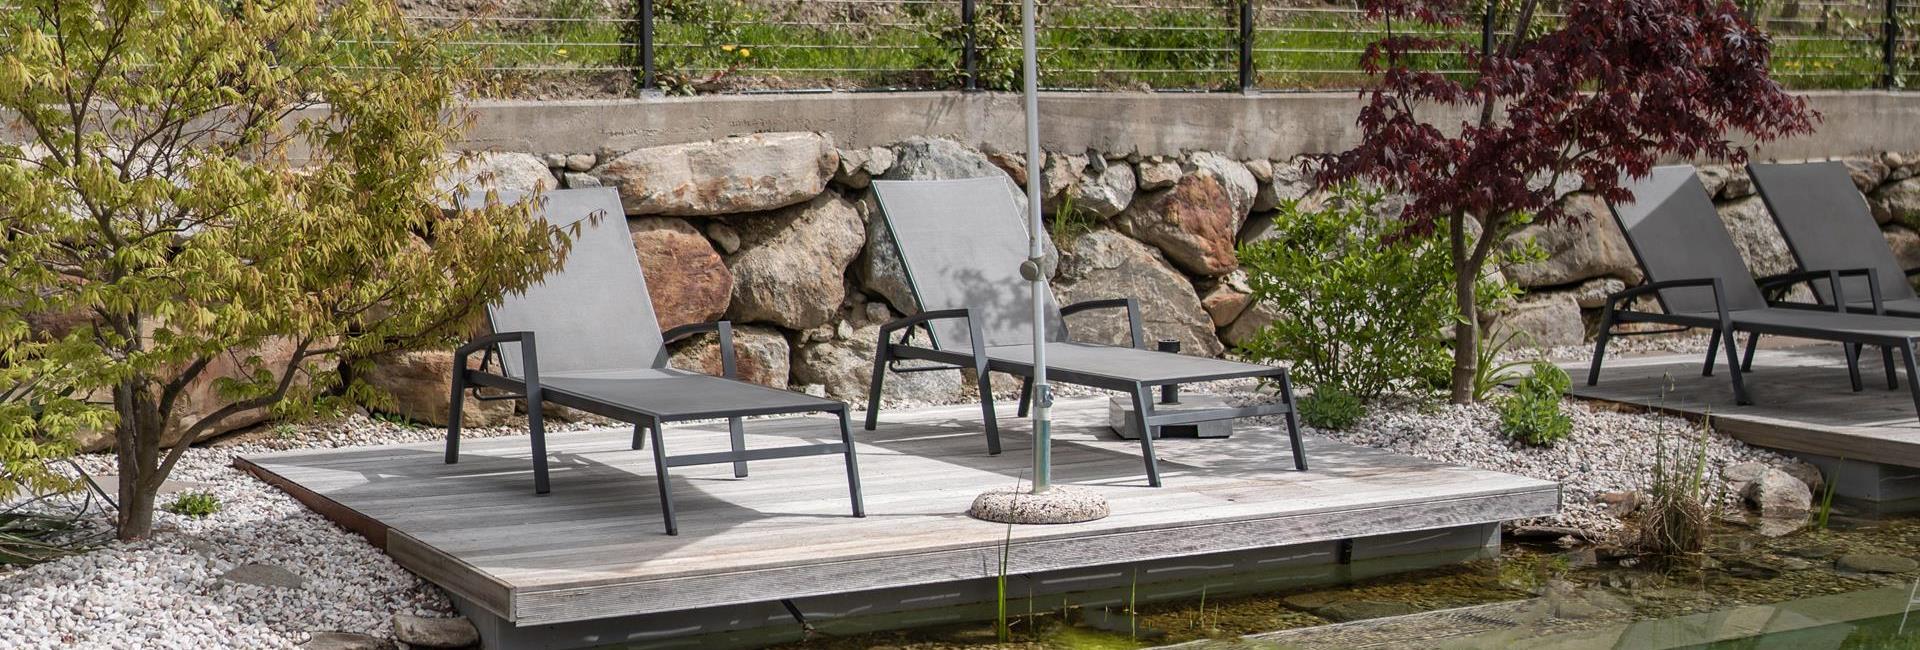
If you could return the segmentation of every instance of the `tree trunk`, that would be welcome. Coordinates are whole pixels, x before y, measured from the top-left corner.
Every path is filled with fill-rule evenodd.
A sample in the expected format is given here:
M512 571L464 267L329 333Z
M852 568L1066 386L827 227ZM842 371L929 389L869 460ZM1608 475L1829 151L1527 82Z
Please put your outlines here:
M1454 356L1450 394L1450 402L1456 404L1468 404L1474 401L1475 378L1478 373L1479 349L1479 321L1477 291L1478 274L1471 266L1466 251L1456 249L1454 288L1455 300L1460 319L1454 330Z
M116 407L119 417L117 428L117 461L119 477L117 537L122 540L136 540L151 535L155 511L154 506L162 477L157 476L165 424L165 418L146 382L136 379L125 382L116 388Z

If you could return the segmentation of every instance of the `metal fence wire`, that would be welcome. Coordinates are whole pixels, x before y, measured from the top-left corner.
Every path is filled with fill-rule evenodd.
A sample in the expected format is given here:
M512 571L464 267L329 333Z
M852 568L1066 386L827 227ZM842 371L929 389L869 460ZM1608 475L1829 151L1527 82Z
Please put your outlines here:
M1014 89L1019 85L1019 0L531 0L510 11L486 15L414 15L413 20L433 25L468 24L467 35L447 45L469 50L484 67L501 79L571 78L618 88L683 94L836 90ZM1272 91L1354 89L1366 84L1359 57L1382 31L1357 5L1298 0L1039 0L1038 39L1041 86L1053 90ZM1774 74L1790 87L1804 89L1903 88L1912 78L1920 52L1920 0L1742 0L1740 7L1775 40ZM1479 16L1465 16L1459 27L1434 31L1473 46L1485 36ZM1434 70L1471 74L1458 52L1434 52L1422 64ZM1557 19L1549 3L1544 22Z

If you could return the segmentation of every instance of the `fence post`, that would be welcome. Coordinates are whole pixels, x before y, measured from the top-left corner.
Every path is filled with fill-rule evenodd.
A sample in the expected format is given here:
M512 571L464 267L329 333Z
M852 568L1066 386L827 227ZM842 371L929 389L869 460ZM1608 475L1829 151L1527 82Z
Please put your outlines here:
M1884 68L1881 86L1889 90L1896 86L1897 67L1897 47L1899 36L1899 29L1896 9L1898 0L1884 0L1884 15L1882 27L1883 63Z
M1495 20L1494 9L1491 3L1482 15L1481 35L1482 39L1481 46L1481 51L1483 59L1490 56L1494 46L1495 36Z
M1239 5L1239 46L1238 85L1242 93L1252 92L1257 82L1254 64L1254 44L1255 38L1253 0L1240 0Z
M654 34L654 13L652 0L635 0L637 27L637 56L641 70L640 86L644 90L653 90L657 88Z
M975 0L961 0L961 16L963 40L962 49L962 61L964 72L964 90L971 91L978 90L977 73L976 11Z

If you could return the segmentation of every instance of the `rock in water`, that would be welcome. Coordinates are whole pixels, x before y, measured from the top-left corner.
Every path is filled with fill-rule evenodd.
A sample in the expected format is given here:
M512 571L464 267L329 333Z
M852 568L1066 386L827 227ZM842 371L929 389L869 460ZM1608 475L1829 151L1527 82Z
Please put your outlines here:
M392 623L396 638L409 646L429 648L463 648L477 644L480 640L477 630L466 617L439 618L427 618L405 614L395 614Z
M1836 567L1845 570L1866 573L1904 573L1913 571L1920 566L1914 559L1893 555L1857 553L1844 555L1836 560Z
M838 153L828 138L817 133L787 132L723 138L718 140L644 148L620 155L593 171L605 185L618 188L627 215L713 216L768 211L802 202L819 195L838 168Z
M1745 496L1747 501L1755 507L1760 517L1760 533L1770 536L1779 536L1799 530L1807 524L1813 495L1807 485L1787 472L1777 469L1770 468L1761 478L1748 486Z

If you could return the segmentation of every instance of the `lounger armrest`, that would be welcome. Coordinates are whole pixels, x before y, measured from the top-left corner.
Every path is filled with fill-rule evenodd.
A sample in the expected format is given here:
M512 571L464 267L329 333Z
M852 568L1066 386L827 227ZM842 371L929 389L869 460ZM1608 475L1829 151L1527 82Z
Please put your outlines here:
M1916 275L1920 275L1920 267L1914 267L1916 268L1905 269L1904 274L1907 278L1911 278Z
M515 342L519 343L522 362L522 379L530 394L537 394L538 376L536 337L533 331L495 333L473 339L456 349L453 361L453 371L457 373L473 372L467 369L467 359L475 352L485 350L491 352L501 343Z
M1115 299L1101 299L1084 301L1068 305L1059 309L1062 317L1089 310L1098 309L1125 308L1128 323L1131 347L1143 349L1147 348L1137 300L1130 298L1117 298Z
M717 335L722 357L722 376L728 378L736 378L737 367L731 322L727 320L716 321L683 325L671 328L662 333L663 343L672 343L700 333L712 332Z
M1871 301L1876 314L1883 312L1882 297L1876 272L1870 268L1851 269L1810 270L1780 274L1756 280L1762 291L1768 293L1770 302L1774 302L1787 289L1795 285L1825 280L1829 285L1836 311L1846 312L1848 303L1840 277L1863 277L1867 279Z
M908 329L919 326L923 326L935 320L954 319L971 320L970 310L965 308L941 310L923 312L893 320L881 326L880 331L881 337L884 341L890 333L904 329Z
M1665 289L1701 286L1716 286L1715 297L1717 306L1720 301L1719 282L1717 278L1696 278L1698 279L1677 280L1647 283L1610 294L1606 299L1605 307L1611 309L1616 305L1636 297Z

